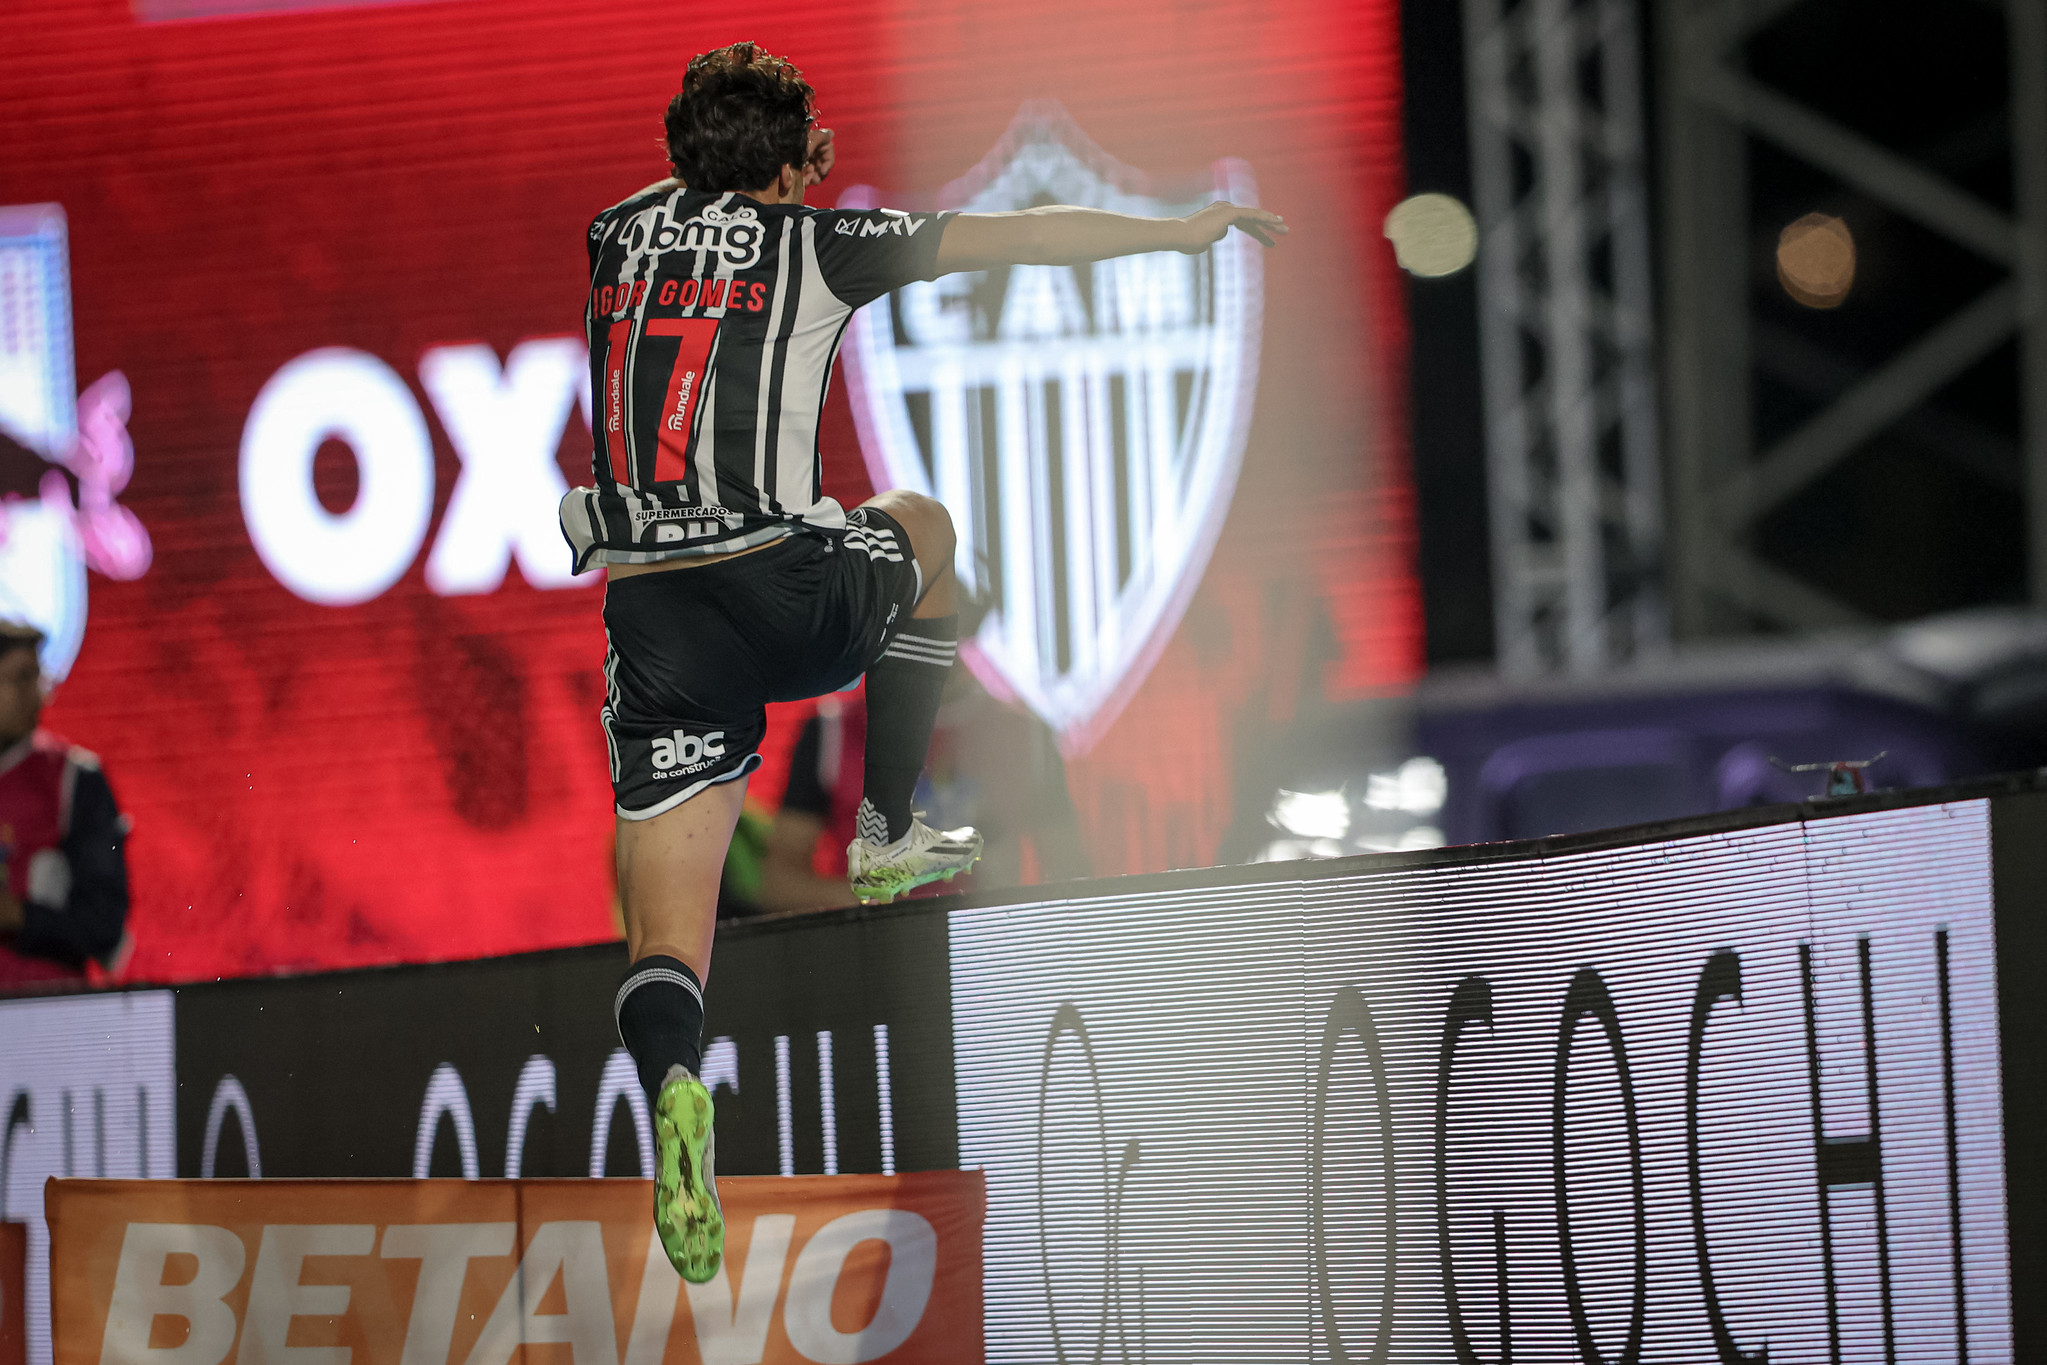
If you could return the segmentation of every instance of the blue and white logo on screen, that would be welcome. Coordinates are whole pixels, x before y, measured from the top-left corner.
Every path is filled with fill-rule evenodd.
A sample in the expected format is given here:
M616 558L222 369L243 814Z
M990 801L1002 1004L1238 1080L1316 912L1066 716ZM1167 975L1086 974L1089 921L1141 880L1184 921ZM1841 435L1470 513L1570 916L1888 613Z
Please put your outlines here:
M962 657L993 690L1017 696L1058 730L1068 750L1083 750L1115 717L1164 647L1204 570L1235 488L1256 387L1262 284L1258 247L1234 231L1204 254L1155 253L1074 268L1038 266L951 275L906 287L854 314L845 352L862 447L876 487L910 487L945 502L959 530L956 569L966 590L991 608ZM1053 202L1151 216L1182 214L1218 198L1256 202L1250 167L1233 159L1214 163L1212 185L1180 198L1149 193L1142 176L1097 148L1056 103L1027 103L990 156L938 196L942 207L993 213ZM840 206L873 207L880 196L856 186Z
M153 555L148 534L137 517L117 500L133 472L134 452L127 430L131 398L127 380L118 370L104 375L80 393L75 390L66 215L60 204L0 206L0 437L7 438L0 455L0 619L33 626L45 635L40 662L51 679L62 681L79 653L87 621L87 568L114 579L135 579L147 571Z
M76 428L66 223L62 209L53 203L0 208L0 431L24 448L51 460L74 439ZM61 679L79 650L86 619L86 569L71 518L25 486L0 497L0 617L38 627L48 639L43 653L46 670Z

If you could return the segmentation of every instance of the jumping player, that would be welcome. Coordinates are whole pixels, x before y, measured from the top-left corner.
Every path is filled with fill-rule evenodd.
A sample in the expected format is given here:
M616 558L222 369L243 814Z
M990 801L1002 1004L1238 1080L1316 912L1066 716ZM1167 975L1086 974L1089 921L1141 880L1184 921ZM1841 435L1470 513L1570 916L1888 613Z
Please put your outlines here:
M812 89L790 62L743 42L693 58L666 115L667 152L675 175L598 214L589 228L590 290L586 312L596 423L594 486L569 492L560 516L578 568L608 565L605 729L616 801L618 882L632 964L615 998L616 1024L654 1106L657 1147L655 1223L667 1254L685 1280L709 1281L720 1265L725 1230L715 1188L711 1096L696 1077L720 872L765 730L765 703L828 694L866 673L865 785L848 866L854 895L878 902L971 867L982 845L975 830L932 831L909 809L957 642L954 531L945 507L915 492L885 491L849 513L821 490L817 428L839 341L852 310L908 282L1014 265L1077 265L1127 253L1204 250L1237 225L1267 245L1287 227L1269 211L1217 202L1183 219L1148 219L1060 206L989 215L809 209L803 198L833 167L832 132L816 127Z

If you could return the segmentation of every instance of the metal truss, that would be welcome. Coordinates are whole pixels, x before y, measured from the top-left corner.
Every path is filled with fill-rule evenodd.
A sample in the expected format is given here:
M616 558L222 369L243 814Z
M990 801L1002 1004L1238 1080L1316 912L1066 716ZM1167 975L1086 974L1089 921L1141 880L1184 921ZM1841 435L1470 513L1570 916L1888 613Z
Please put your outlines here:
M1930 168L1880 144L1746 75L1737 64L1740 45L1800 0L1658 0L1667 387L1672 492L1672 605L1678 632L1688 636L1771 625L1798 628L1855 624L1869 619L1855 607L1759 558L1750 542L1758 522L1884 430L1897 428L1964 465L2010 478L1994 457L2009 441L1923 406L1929 397L2019 331L2030 596L2047 604L2047 0L1973 0L2005 14L2010 42L1983 60L2010 63L2014 214L1989 205ZM1840 363L1751 324L1748 300L1752 227L1748 214L1747 145L1753 136L2006 269L2009 274L1868 372L1838 373ZM1792 373L1832 402L1767 449L1755 450L1751 418L1751 365ZM1928 0L1926 22L1937 23L1948 0Z
M1475 207L1480 229L1480 318L1498 664L1509 675L1593 670L1660 647L1669 634L1661 583L1663 511L1652 356L1653 325L1636 0L1464 0Z

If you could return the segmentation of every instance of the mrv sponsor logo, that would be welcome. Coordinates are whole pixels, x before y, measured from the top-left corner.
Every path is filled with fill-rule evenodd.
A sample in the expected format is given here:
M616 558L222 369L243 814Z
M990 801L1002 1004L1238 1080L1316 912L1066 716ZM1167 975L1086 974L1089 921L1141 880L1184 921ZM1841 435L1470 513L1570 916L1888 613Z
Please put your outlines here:
M670 771L691 772L725 755L724 730L710 731L700 737L678 729L671 736L656 738L652 743L652 762L658 776Z
M892 236L913 237L932 220L925 218L913 218L899 211L884 209L880 220L839 220L833 229L837 235L868 237Z
M1234 232L1203 254L1158 253L1075 267L1024 266L912 284L854 314L845 353L862 445L876 487L910 487L945 501L959 526L957 573L993 609L964 656L983 678L1020 697L1078 749L1104 729L1156 659L1205 568L1237 481L1256 383L1262 283L1256 245ZM1211 182L1177 195L1152 192L1140 174L1106 156L1055 104L1028 103L988 158L938 196L943 207L990 213L1052 202L1152 216L1181 214L1217 198L1254 203L1257 189L1244 162L1216 162ZM841 207L871 208L879 195L863 187L848 192ZM891 218L861 231L909 233L914 224Z

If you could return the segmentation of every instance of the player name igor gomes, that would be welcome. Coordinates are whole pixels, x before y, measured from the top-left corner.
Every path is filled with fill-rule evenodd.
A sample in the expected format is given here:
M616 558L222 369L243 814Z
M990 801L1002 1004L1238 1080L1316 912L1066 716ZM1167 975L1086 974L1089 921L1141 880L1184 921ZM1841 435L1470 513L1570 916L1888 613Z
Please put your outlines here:
M769 299L766 282L713 277L701 280L693 278L664 280L654 292L653 302L659 306L686 309L761 312L767 308ZM605 285L592 291L592 310L599 316L622 317L625 312L647 301L651 281L643 280L629 284Z

